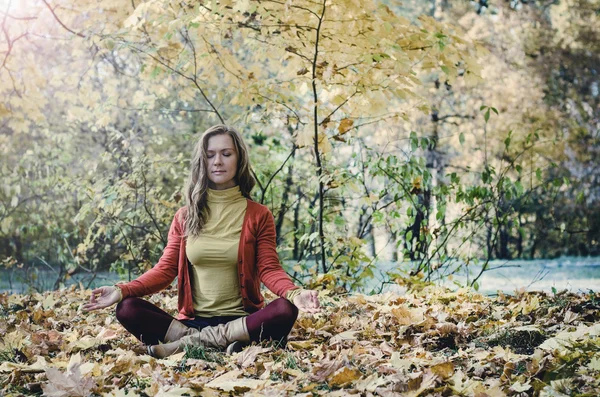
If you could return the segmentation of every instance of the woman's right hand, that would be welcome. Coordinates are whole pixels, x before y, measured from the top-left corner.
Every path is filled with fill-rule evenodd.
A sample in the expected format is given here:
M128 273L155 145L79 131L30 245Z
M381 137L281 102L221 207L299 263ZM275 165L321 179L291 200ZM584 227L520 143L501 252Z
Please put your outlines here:
M121 301L122 295L119 287L113 286L105 286L93 290L90 299L90 301L82 306L83 310L90 311L105 308L117 303Z

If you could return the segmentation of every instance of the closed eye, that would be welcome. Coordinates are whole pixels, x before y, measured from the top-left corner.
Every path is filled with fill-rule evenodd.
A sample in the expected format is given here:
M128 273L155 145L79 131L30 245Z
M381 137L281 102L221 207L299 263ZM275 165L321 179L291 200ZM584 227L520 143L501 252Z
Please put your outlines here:
M208 151L207 154L207 158L211 158L215 156L216 153L213 151ZM228 152L220 152L224 155L222 156L228 157L232 155L234 153L230 151L226 151Z

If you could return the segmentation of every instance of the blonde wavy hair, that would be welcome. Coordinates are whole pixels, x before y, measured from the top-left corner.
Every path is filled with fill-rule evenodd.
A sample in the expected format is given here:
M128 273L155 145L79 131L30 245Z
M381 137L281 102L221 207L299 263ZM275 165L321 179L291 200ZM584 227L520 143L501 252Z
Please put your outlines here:
M209 215L207 203L209 183L208 172L207 152L208 142L210 138L217 135L228 134L233 140L238 157L237 169L235 180L240 189L242 195L247 198L251 199L250 193L256 182L250 171L249 154L248 148L239 132L233 128L225 125L216 125L206 130L196 144L193 153L188 181L185 188L186 196L185 237L199 236L207 220Z

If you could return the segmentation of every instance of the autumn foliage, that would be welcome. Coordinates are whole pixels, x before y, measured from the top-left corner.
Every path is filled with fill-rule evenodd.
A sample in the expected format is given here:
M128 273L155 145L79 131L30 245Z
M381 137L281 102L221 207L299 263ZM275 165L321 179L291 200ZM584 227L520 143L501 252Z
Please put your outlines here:
M261 394L463 396L594 396L599 395L598 294L527 293L489 298L468 290L452 292L430 286L404 295L335 295L362 290L377 291L408 275L411 282L424 283L465 271L473 288L491 260L600 254L599 136L600 98L598 77L600 24L598 0L512 1L298 1L46 0L0 0L0 266L10 272L21 271L32 295L0 295L0 394L90 395ZM207 126L223 122L235 125L249 142L257 185L252 197L274 213L281 258L297 283L323 290L324 314L300 318L286 348L253 345L234 357L192 348L186 355L160 361L148 357L108 312L83 314L78 306L90 296L86 287L42 293L41 278L53 276L49 288L58 289L79 272L91 284L102 270L130 279L153 266L166 244L168 225L184 201L182 192L192 145ZM172 290L151 299L168 310L175 307ZM383 261L394 264L373 289L371 282Z
M196 348L164 360L157 360L144 354L143 346L122 328L110 310L85 314L78 308L91 292L78 288L28 296L0 294L0 358L0 392L5 396L39 393L49 396L84 396L95 394L118 396L243 395L299 395L464 396L492 397L509 396L594 396L600 392L600 300L597 294L543 293L523 293L489 298L466 289L455 292L431 286L416 292L398 294L338 296L322 294L323 312L316 315L300 315L286 348L270 344L252 345L233 355ZM170 311L176 306L173 290L152 296L151 301Z
M250 145L257 185L252 197L269 206L275 216L280 254L292 263L290 274L307 284L322 274L330 275L342 289L356 290L372 277L380 261L404 262L404 268L433 280L463 270L475 272L471 283L476 287L477 271L468 267L480 260L485 271L489 260L598 254L597 172L599 93L596 79L598 20L593 1L571 0L545 6L536 2L427 2L321 1L228 1L200 2L104 0L68 1L27 0L7 2L1 18L0 51L0 159L0 252L3 267L22 266L32 286L40 268L52 269L56 277L51 287L58 287L74 274L111 270L129 279L152 266L160 255L173 214L184 203L182 192L192 143L209 125L224 122L237 126Z

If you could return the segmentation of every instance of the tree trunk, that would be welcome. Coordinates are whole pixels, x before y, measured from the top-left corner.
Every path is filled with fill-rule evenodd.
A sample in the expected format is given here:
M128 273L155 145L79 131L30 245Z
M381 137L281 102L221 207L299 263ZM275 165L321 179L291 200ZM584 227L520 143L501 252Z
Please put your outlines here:
M287 176L286 178L286 182L283 194L281 206L276 220L276 228L277 244L279 245L282 239L281 230L283 223L285 219L285 214L288 210L287 205L289 200L289 196L293 185L293 163L290 163ZM295 150L291 160L293 161L295 154Z
M375 236L374 236L372 223L369 223L369 224L366 231L365 236L368 236L369 246L371 257L375 257L376 253L375 240Z
M397 243L398 239L398 233L395 231L390 231L390 239L393 243L392 256L392 258L391 258L393 262L398 262L399 258L398 251L398 247Z
M299 255L299 239L298 237L300 225L299 220L300 209L302 197L302 193L300 187L297 187L297 199L296 204L294 208L293 235L293 259L298 261Z
M427 189L423 191L423 193L419 194L417 199L418 203L416 210L415 220L411 226L405 230L405 247L408 249L406 238L406 233L412 230L411 249L409 250L409 258L413 261L421 258L421 254L426 255L427 251L427 244L425 240L421 241L421 230L427 223L430 214L431 194L431 189Z
M522 258L523 250L523 237L521 231L522 226L523 228L523 223L520 216L518 217L519 225L518 233L517 237L516 246L517 253L516 257L518 258Z
M492 227L489 223L488 225L489 220L490 219L486 220L486 227L487 231L486 236L487 258L487 261L491 260L493 256L493 250L494 248L492 242Z

